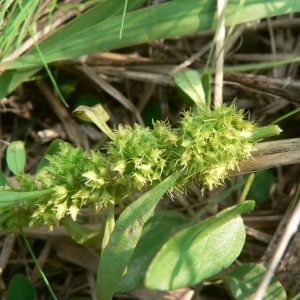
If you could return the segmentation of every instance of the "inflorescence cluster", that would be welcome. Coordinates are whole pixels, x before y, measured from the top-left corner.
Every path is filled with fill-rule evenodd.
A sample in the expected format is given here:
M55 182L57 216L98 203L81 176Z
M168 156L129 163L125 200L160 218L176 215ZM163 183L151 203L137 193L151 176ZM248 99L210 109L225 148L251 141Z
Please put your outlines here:
M50 228L68 213L75 220L79 210L82 206L87 206L97 211L110 203L122 205L125 197L129 196L133 201L136 191L144 191L156 185L174 172L183 171L183 175L170 190L182 190L194 183L201 185L209 189L224 182L229 170L235 168L240 160L249 158L256 142L252 133L255 126L252 122L245 120L242 111L236 111L234 105L228 106L222 105L219 109L212 111L200 111L196 114L189 112L184 112L178 128L172 128L168 122L158 121L153 124L153 129L142 127L136 124L133 128L120 125L115 132L115 140L109 143L105 152L84 151L81 147L75 148L66 142L60 143L60 150L57 154L47 157L49 164L46 174L34 180L27 174L20 174L16 177L20 183L20 188L6 186L5 190L22 191L33 191L51 188L51 193L34 199L16 202L10 210L14 210L15 214L2 224L4 230L15 230L22 226L38 227L46 224ZM3 217L7 212L3 207L0 212Z

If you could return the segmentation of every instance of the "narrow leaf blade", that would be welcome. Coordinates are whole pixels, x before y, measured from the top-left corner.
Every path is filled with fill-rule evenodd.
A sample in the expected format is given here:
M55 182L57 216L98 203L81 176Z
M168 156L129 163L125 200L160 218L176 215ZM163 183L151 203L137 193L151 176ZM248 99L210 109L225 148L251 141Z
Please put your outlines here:
M71 219L65 217L60 220L63 225L73 240L74 240L79 244L86 246L93 246L101 241L102 237L102 235L98 232L76 222Z
M136 246L141 234L144 223L149 219L159 201L165 193L176 181L182 174L182 172L178 172L169 176L169 177L128 206L120 216L113 231L108 244L103 252L98 269L97 284L97 294L99 299L106 300L111 300L113 295L117 288Z
M9 183L8 182L8 181L5 175L1 169L0 170L0 186L4 186Z
M209 108L211 104L211 78L210 74L206 71L203 75L201 79L202 84L205 96L206 107L207 106Z
M39 164L37 169L36 176L41 176L44 174L45 170L45 169L49 164L49 162L45 156L48 155L52 155L58 152L59 150L59 144L64 141L60 139L54 139L56 140L52 141L47 150L45 154Z
M53 193L53 189L51 187L50 189L28 192L20 192L8 191L0 190L0 207L6 207L12 205L16 201L25 201L35 199L40 197L46 195Z
M98 22L88 22L86 27L83 21L80 28L76 22L75 27L71 26L62 35L54 34L40 44L40 48L47 62L51 62L60 60L64 60L100 51L104 51L147 42L158 39L171 37L194 33L204 30L216 28L215 11L216 13L215 2L208 0L184 0L172 1L139 10L126 14L126 18L121 41L118 37L122 20L122 6L120 6L118 0L112 1L105 1L102 5L109 3L115 6L118 13L113 16L110 14L108 19L103 22L100 15ZM272 7L264 0L246 1L239 15L234 19L239 2L235 1L229 1L225 13L226 26L230 25L233 21L237 24L282 14L300 11L300 2L297 0L279 0L272 3ZM1 64L0 69L9 69L31 67L41 65L41 61L35 50L27 53L19 59ZM128 9L129 9L131 1L128 2ZM67 32L73 32L67 36Z
M193 70L187 70L189 71L185 71L173 74L173 76L176 86L183 92L199 107L205 110L207 110L207 108L205 100L205 94L203 88L202 83L197 71Z
M20 85L26 79L30 77L40 70L41 69L40 65L39 67L20 69L6 70L0 77L0 99L2 99Z

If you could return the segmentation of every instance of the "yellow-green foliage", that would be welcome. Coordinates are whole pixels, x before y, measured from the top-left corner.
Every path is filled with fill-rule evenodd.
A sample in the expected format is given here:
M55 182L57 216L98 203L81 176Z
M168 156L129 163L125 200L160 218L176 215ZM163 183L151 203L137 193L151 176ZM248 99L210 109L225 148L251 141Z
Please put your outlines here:
M243 111L236 111L234 105L228 107L224 105L219 109L212 111L199 111L198 113L184 112L178 128L172 128L168 122L157 122L153 124L153 129L146 128L136 125L132 128L128 126L120 126L115 132L116 138L107 145L106 151L86 152L81 147L75 148L67 143L60 143L60 153L47 157L51 165L47 169L47 174L33 181L26 174L19 174L18 179L21 185L19 191L31 191L39 189L53 188L53 193L51 197L45 196L16 204L14 208L16 214L7 220L3 225L8 230L16 229L25 225L36 227L46 224L51 228L55 224L66 214L70 214L75 221L79 208L86 205L97 211L110 202L116 204L123 205L123 200L128 195L133 201L135 192L147 190L159 183L172 173L183 169L184 174L169 191L178 190L183 190L194 183L201 185L205 188L211 189L216 185L222 184L229 171L235 167L239 161L250 157L256 143L251 131L256 126L251 122L243 119ZM5 210L0 213L5 214Z

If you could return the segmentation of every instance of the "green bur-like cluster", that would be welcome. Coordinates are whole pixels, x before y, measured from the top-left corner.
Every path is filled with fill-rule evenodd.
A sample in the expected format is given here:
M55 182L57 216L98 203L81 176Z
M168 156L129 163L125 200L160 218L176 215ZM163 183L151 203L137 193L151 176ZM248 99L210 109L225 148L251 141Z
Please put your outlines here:
M184 174L170 190L182 190L195 183L211 189L216 185L222 184L227 175L228 171L236 167L239 161L250 157L256 142L252 135L251 130L255 127L253 123L243 119L243 111L236 111L233 105L228 107L224 105L219 109L212 111L200 111L196 114L189 112L184 112L178 128L171 128L168 122L155 122L152 129L146 128L136 125L132 128L120 125L115 132L115 140L109 143L105 152L86 152L81 148L75 148L67 143L61 143L59 153L48 157L50 165L47 169L47 173L33 182L28 176L20 174L18 178L21 184L19 191L31 191L40 189L53 188L53 193L27 202L21 202L14 207L16 213L14 218L10 218L4 225L6 229L17 228L26 225L37 227L45 224L51 227L59 221L66 214L70 214L75 221L79 208L86 205L96 211L110 203L122 205L124 198L128 196L134 200L135 192L146 190L156 185L174 172L183 170Z

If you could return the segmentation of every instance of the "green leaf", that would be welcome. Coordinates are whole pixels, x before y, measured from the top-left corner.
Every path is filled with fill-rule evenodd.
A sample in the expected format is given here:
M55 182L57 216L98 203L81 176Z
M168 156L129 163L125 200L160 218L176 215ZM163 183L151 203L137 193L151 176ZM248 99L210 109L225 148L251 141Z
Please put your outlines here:
M259 141L263 139L265 139L269 137L272 137L281 133L282 131L280 127L276 125L269 125L267 126L255 128L251 130L251 139L255 141Z
M54 50L59 48L59 46L64 39L70 38L73 36L77 36L78 32L86 30L85 34L90 30L88 29L114 16L122 14L122 7L118 1L103 1L103 2L76 18L61 29L56 32L47 39L41 44ZM25 80L39 71L43 66L41 59L36 49L34 48L26 53L35 57L38 59L38 65L33 62L27 64L27 68L23 69L24 65L19 70L19 67L11 68L5 72L0 77L0 99L1 99L11 92ZM128 2L127 11L131 11L143 4L146 0L132 0ZM83 49L87 50L86 45L84 45ZM0 70L1 68L4 63L0 63ZM59 60L59 56L57 56L55 60ZM46 55L44 59L48 62ZM121 24L121 20L118 26L119 28ZM43 49L41 50L44 55ZM9 65L11 62L8 62ZM97 39L99 39L98 35Z
M224 210L215 216L207 219L200 223L184 229L177 233L165 243L152 262L147 272L145 281L146 287L152 289L165 290L176 289L198 283L205 279L218 273L224 268L228 267L237 258L241 251L245 241L246 234L242 218L238 215L248 212L254 208L255 201L246 201L230 208Z
M122 20L122 6L118 0L110 0L102 3L78 17L56 32L40 44L40 48L47 63L77 57L91 53L110 50L160 39L194 33L204 30L215 28L217 23L215 16L216 11L215 2L210 0L182 0L172 1L125 14L126 18L122 39L119 39L119 31ZM233 21L237 24L282 14L300 11L300 2L296 0L281 0L273 1L271 7L269 2L264 0L250 1L245 2L240 14L235 18L240 1L228 1L225 18L227 27ZM27 74L20 74L20 71L4 72L0 77L0 100L43 66L37 51L33 48L20 58L16 60L0 64L0 69L37 68L34 70L26 70ZM133 10L146 1L128 1L127 11ZM253 68L262 67L263 64L259 64ZM12 78L17 74L18 80ZM268 67L273 67L273 61ZM300 57L292 60L299 61ZM289 63L293 61L285 61Z
M173 1L153 6L132 12L126 14L126 20L123 31L122 39L119 39L119 32L122 21L122 5L120 5L119 0L104 1L95 8L71 22L48 38L39 45L47 63L60 60L65 60L100 51L104 51L147 42L158 39L167 38L198 32L204 30L215 28L217 24L215 16L216 12L215 2L210 0L181 0ZM286 13L290 13L300 11L300 2L297 0L281 0L273 1L271 5L264 0L250 1L246 1L240 13L235 20L236 11L240 1L229 1L226 7L225 19L227 27L234 20L236 24L273 16ZM15 61L6 62L1 65L2 70L37 66L42 64L37 51L33 49ZM128 1L127 11L132 10L145 1Z
M6 158L9 169L16 175L21 172L24 172L25 165L26 163L26 154L25 150L24 143L20 141L15 141L17 142L12 142L9 146L8 145Z
M141 237L135 249L126 273L123 277L117 291L120 292L126 292L143 288L144 278L147 270L152 260L165 242L176 232L186 226L189 221L180 214L174 211L166 210L160 210L155 212L153 216L147 221L142 231Z
M39 67L29 68L24 68L12 70L8 70L1 74L0 79L0 99L2 99L7 95L17 88L24 80L30 77L40 70L42 68L40 65ZM1 67L1 62L0 65Z
M52 57L52 61L57 61L64 57L68 56L68 58L82 56L77 54L85 52L86 54L100 51L98 50L94 51L95 47L94 46L102 48L102 51L112 48L112 45L107 48L107 42L110 43L114 41L118 43L124 44L123 39L119 39L119 32L123 16L123 8L119 0L112 0L108 1L104 1L73 20L38 45L47 63L50 62L48 54ZM42 65L42 62L36 48L33 48L20 58L13 61L5 62L1 64L1 67L12 69ZM61 46L69 44L72 47L71 43L78 39L81 39L92 34L97 41L89 40L88 44L81 45L75 49L67 48L64 53L59 53ZM127 12L131 11L137 8L147 1L145 0L129 0L127 7ZM99 35L95 35L93 29L98 28L99 25L103 23L105 28L107 22L110 29L106 28L105 36ZM117 20L113 22L114 28L111 28L111 24L110 20ZM56 59L50 53L50 52L55 52ZM28 58L22 63L21 61L24 57ZM39 61L34 62L33 57ZM93 48L91 52L89 50L91 46ZM104 42L102 46L99 45ZM68 41L66 44L63 42ZM97 42L101 40L101 43ZM13 62L19 62L16 64Z
M0 168L0 186L6 186L4 185L8 184L7 178L6 177L2 170Z
M32 200L40 197L45 195L53 193L53 189L51 187L50 189L28 192L17 192L0 190L0 208L2 208L10 206L16 201L23 201Z
M205 101L205 95L202 84L201 80L197 71L193 70L188 70L190 71L185 71L173 74L173 76L176 86L186 95L199 107L204 110L207 110L208 108Z
M247 195L248 200L249 199L253 199L258 204L262 204L266 202L270 197L274 188L276 178L275 177L272 169L267 169L257 172L256 171L255 177L252 183L249 191Z
M291 300L299 300L300 298L300 293L299 293L295 295Z
M76 222L71 219L65 217L60 220L60 221L70 235L72 239L76 241L79 244L81 244L85 246L93 246L101 241L103 237L103 235L98 232L87 227Z
M56 139L52 141L47 150L45 154L37 167L36 176L43 176L43 175L46 171L45 167L49 166L49 162L47 158L46 159L46 155L50 155L51 156L59 151L59 144L64 141L60 139Z
M108 211L106 220L105 225L103 238L102 243L102 254L104 250L109 242L109 240L115 226L114 209L115 206L114 203L109 203L108 206Z
M117 288L133 253L137 243L141 235L142 229L144 224L152 214L157 204L165 193L176 181L182 174L182 172L178 172L169 176L169 177L128 206L122 213L118 219L109 241L103 252L98 269L97 280L97 294L99 299L104 300L111 300L113 295Z
M236 300L251 300L263 276L266 271L265 267L258 264L250 263L248 264L244 264L235 268L234 270L227 275L225 279L228 283L231 291ZM286 293L283 287L277 279L273 277L267 289L263 299L274 300L278 299L283 300L287 299Z
M5 12L6 14L4 23L5 25L1 22L1 34L0 38L1 50L1 55L4 59L11 52L17 48L19 48L24 40L28 37L28 30L27 26L23 26L31 19L33 24L38 17L39 13L38 11L40 6L38 2L22 1L1 1L2 3L0 13ZM8 4L8 7L4 7ZM23 9L19 8L22 6Z
M7 300L17 300L15 299L22 300L32 300L36 299L35 290L33 284L24 276L20 274L16 274L11 281L9 285L9 287L7 295Z
M211 78L210 74L206 71L203 75L201 79L202 85L204 91L205 97L205 102L207 107L209 108L211 104Z

